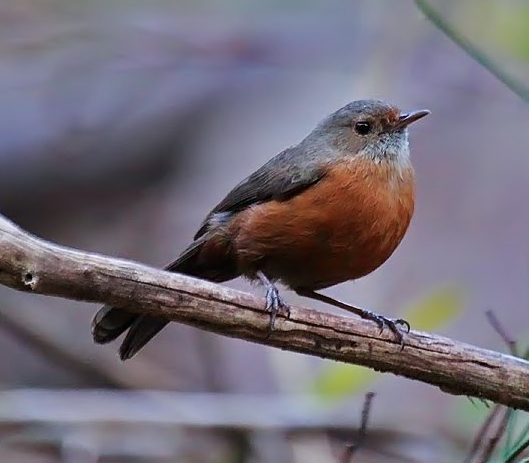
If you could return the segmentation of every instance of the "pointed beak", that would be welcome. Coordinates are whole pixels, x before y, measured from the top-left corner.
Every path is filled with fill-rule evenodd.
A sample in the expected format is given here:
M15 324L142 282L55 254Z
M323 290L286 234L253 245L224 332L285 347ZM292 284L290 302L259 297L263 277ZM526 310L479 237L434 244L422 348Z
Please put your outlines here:
M400 115L398 120L391 130L397 131L395 130L400 130L406 127L410 124L430 114L430 110L419 110L406 113Z

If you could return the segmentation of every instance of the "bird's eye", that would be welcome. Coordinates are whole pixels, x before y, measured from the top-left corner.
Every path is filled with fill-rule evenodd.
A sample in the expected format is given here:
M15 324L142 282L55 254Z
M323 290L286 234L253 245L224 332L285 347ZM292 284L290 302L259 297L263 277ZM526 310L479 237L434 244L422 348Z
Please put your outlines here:
M366 135L371 132L372 128L371 123L367 121L360 121L354 124L354 131L360 135Z

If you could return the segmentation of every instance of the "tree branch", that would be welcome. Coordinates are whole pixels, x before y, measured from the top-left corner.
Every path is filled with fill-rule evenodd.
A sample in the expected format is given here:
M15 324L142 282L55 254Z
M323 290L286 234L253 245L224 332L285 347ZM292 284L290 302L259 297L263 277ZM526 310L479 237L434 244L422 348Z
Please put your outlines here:
M434 385L449 393L473 396L529 411L529 363L519 358L490 351L431 334L413 331L406 336L406 345L402 350L390 332L380 333L375 323L361 319L334 315L292 306L289 319L279 316L273 332L268 332L269 316L262 298L197 279L152 268L133 262L75 250L53 244L31 235L0 216L0 283L18 290L79 300L112 304L135 312L155 315L216 333L293 351L364 366L380 371L389 372Z
M482 66L514 93L522 99L529 103L529 89L502 69L500 65L496 63L475 45L456 30L448 21L443 19L440 13L433 8L427 0L414 0L417 7L432 23L436 27L441 31L473 59Z

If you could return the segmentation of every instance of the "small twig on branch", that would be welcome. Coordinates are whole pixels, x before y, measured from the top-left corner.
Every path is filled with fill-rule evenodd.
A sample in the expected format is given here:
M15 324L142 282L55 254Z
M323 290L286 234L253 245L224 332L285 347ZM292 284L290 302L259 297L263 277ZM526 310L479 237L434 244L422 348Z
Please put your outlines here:
M268 332L269 316L262 298L183 275L159 270L133 262L75 250L53 244L31 235L0 216L0 283L18 290L79 300L111 304L135 312L158 316L220 334L297 352L369 367L378 371L390 372L437 386L446 392L489 400L515 408L529 410L529 363L522 359L479 348L435 335L414 331L407 334L405 348L401 349L390 332L380 332L376 324L366 320L329 314L292 306L289 318L278 317L274 331Z
M365 398L361 416L361 422L360 427L358 431L358 436L356 442L353 444L348 444L340 460L339 459L340 463L348 463L352 462L352 459L357 450L363 445L367 432L367 428L370 412L372 401L375 396L375 392L368 392L365 396Z
M504 328L495 314L492 310L489 310L485 313L490 323L493 328L498 334L504 342L511 355L515 356L519 356L518 348L517 343L507 332L505 328Z

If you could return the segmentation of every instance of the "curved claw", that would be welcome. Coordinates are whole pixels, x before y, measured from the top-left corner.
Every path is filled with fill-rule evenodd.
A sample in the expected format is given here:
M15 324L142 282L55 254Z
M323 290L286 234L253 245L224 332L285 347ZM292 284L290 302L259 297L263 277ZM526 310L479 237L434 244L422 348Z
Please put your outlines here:
M393 322L397 325L401 325L404 329L407 335L408 332L409 333L411 328L409 322L404 319L400 318L396 319L394 319Z
M389 318L366 310L362 315L363 318L370 319L376 323L379 327L381 334L385 328L388 328L394 335L397 342L403 350L405 344L404 339L403 330L405 334L410 333L410 324L405 320L400 318L396 319ZM402 331L399 327L399 325L403 327Z
M269 328L271 332L274 328L274 326L277 315L282 308L286 313L287 318L290 314L290 310L288 306L282 299L279 295L278 289L274 286L269 286L266 291L266 309L270 311L270 319Z
M299 287L295 289L298 294L307 297L323 302L348 311L361 317L375 322L379 326L381 333L385 328L389 328L395 336L396 340L401 346L402 349L404 346L403 335L403 331L407 334L410 330L410 325L405 319L393 319L385 317L369 310L359 308L337 300L313 290ZM398 325L404 326L403 330L399 329Z

